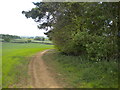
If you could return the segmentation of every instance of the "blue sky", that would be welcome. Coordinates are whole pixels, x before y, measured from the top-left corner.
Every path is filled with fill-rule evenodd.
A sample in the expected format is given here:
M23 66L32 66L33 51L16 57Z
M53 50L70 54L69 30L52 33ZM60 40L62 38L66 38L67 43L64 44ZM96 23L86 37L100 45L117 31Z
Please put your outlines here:
M35 20L29 19L28 19L21 13L24 9L26 11L31 9L31 8L35 7L32 3L32 2L36 2L41 0L1 0L0 5L0 34L9 34L13 35L26 36L45 36L43 32L45 32L44 30L40 30L37 28L37 24L33 21Z

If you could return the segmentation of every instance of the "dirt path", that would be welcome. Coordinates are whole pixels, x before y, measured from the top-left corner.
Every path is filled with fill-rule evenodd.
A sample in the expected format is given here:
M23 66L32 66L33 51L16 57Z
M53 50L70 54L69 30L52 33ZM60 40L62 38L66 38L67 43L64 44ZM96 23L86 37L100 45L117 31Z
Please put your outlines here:
M53 75L48 69L48 68L44 62L45 61L41 58L44 53L48 51L49 50L45 50L45 51L37 53L33 58L30 63L29 66L29 73L31 77L30 83L30 87L31 86L34 88L61 88L57 83L55 79L54 80Z

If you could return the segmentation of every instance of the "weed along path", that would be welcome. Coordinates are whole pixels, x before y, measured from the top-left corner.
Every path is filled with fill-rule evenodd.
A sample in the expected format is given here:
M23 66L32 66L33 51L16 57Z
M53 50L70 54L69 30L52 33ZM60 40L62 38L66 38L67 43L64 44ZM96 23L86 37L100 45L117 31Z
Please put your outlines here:
M30 82L30 86L33 88L62 88L58 85L57 81L53 78L53 73L49 71L48 67L49 68L48 66L47 66L42 58L42 55L48 51L49 50L45 50L45 51L40 52L35 55L32 59L29 65L29 73L31 78Z

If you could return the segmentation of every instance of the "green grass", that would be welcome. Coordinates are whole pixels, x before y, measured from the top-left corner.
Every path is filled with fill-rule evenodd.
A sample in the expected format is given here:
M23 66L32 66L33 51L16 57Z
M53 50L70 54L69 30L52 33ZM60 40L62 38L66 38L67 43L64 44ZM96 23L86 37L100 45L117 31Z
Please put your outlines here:
M44 41L34 40L31 41L34 42L39 42L37 43L41 42L46 43L50 43L51 45L52 41L47 41L49 40Z
M0 38L0 42L2 42L4 40Z
M63 55L56 51L49 51L48 53L43 56L43 57L47 64L51 67L54 67L51 70L57 73L55 74L58 75L56 78L57 79L63 84L64 84L64 87L79 88L117 88L118 86L118 63L113 62L115 61L106 62L108 61L94 62L90 62L86 56L85 55L77 56L69 56Z
M42 51L46 49L50 49L53 48L53 45L36 44L34 43L20 43L22 44L18 43L3 43L2 46L2 87L5 88L9 86L11 86L18 83L18 82L22 82L23 84L25 83L25 79L29 76L27 74L28 68L28 64L31 57L36 53L40 51ZM23 79L23 83L22 81Z
M32 39L14 39L9 42L18 43L24 43L29 41L27 40L31 40L32 43L47 43L52 44L52 41L47 40L43 41L36 40ZM3 39L0 39L1 42Z
M0 42L0 90L2 87L2 42Z

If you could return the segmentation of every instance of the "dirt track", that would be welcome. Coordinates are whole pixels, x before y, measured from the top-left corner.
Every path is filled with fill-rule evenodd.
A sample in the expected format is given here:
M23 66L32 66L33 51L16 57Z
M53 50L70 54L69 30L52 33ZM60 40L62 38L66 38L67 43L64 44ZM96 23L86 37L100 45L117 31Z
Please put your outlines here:
M48 68L44 62L45 61L41 58L44 53L48 51L49 50L45 50L45 51L37 53L33 58L30 63L29 66L29 73L31 77L30 84L31 87L34 88L61 88L57 83L55 79L54 80L53 75L48 69Z

